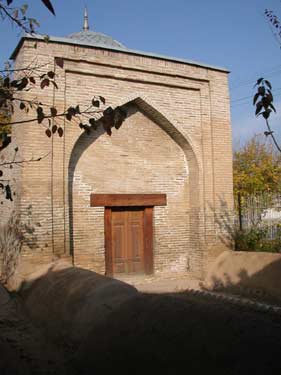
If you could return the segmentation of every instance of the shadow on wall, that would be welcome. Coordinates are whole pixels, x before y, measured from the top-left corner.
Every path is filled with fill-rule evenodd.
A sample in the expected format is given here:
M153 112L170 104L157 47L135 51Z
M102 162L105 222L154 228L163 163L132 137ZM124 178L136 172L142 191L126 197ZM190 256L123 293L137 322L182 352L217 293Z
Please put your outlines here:
M16 211L12 211L8 220L4 225L0 225L0 281L9 288L13 288L13 286L17 277L16 274L20 261L21 254L23 246L35 251L39 248L38 244L38 240L36 232L36 227L40 227L41 223L34 223L32 217L32 205L29 205L22 214L20 218Z
M228 248L232 249L235 245L236 234L236 230L234 224L234 215L233 208L229 207L227 202L221 197L219 197L219 204L216 209L211 205L209 203L209 209L213 212L214 216L214 220L216 229L216 235L218 240L222 243Z
M203 284L208 290L227 291L237 293L241 295L259 297L266 301L281 304L281 254L257 252L250 252L226 251L217 258L207 274Z

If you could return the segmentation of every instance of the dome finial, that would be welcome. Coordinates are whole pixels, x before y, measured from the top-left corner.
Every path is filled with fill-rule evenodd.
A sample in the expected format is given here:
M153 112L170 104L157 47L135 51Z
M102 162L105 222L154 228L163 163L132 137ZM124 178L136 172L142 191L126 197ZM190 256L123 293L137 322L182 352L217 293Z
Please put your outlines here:
M84 15L84 21L83 30L85 31L89 30L88 15L87 9L85 6Z

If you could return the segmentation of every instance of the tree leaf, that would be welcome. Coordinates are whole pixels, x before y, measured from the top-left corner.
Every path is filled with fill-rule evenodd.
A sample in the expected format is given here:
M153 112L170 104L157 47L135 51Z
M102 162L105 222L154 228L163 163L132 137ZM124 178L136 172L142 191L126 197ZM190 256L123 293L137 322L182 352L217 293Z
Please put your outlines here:
M27 4L23 4L20 9L22 14L25 15L28 8L28 5Z
M49 71L47 74L49 78L53 79L55 77L55 73L53 71Z
M272 132L266 131L265 130L264 135L267 137L273 133L274 132L270 131Z
M25 89L28 84L28 79L27 77L23 77L20 81L19 79L17 86L16 86L18 91L21 91Z
M253 105L255 105L258 98L259 98L260 94L258 93L256 93L253 99Z
M54 118L57 114L57 109L55 107L51 107L50 110L52 118L53 116Z
M262 101L263 106L266 110L267 109L270 103L269 98L268 100L268 96L264 96L261 101Z
M36 84L36 82L34 78L35 77L29 77L29 81L34 84Z
M268 119L272 111L270 110L272 109L266 109L265 111L261 113L264 118L267 119Z
M18 84L18 80L13 80L11 83L11 87L17 87Z
M45 80L42 80L40 85L41 89L45 89L44 88L49 86L50 82L51 81L47 78L43 79Z
M12 201L13 201L11 188L10 187L9 185L6 185L5 188L6 199Z
M272 108L275 113L276 113L276 110L273 104L271 103L268 105Z
M268 80L264 80L264 82L270 90L272 89L272 85L271 84Z
M100 101L105 105L106 101L104 97L103 96L99 96Z
M52 129L52 133L55 134L58 129L57 125L53 125Z
M258 89L258 93L263 96L265 93L265 87L264 86L260 86Z
M67 110L68 113L72 115L70 116L75 116L76 114L76 109L72 106L70 106Z
M256 104L256 108L255 115L258 115L261 110L263 107L263 105L261 101Z
M95 107L99 108L100 106L100 101L99 100L93 99L92 101L92 105Z
M8 77L6 77L3 82L3 87L4 87L8 88L10 85L10 78Z
M49 138L53 135L52 134L50 129L47 129L45 133L46 133L46 134Z
M60 126L57 131L58 131L59 137L62 137L64 132L63 131L63 130Z
M20 105L20 109L22 110L26 108L26 107L25 103L21 102Z
M54 16L55 14L55 13L54 9L50 0L41 0L43 3Z
M41 121L43 121L45 117L42 107L38 107L37 110L37 120L39 124L43 122Z

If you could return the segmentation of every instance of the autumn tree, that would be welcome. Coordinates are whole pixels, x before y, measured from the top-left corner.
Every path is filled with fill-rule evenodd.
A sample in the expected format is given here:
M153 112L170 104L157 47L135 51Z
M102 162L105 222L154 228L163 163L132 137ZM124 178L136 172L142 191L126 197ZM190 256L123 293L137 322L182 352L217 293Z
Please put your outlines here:
M258 136L253 136L245 145L234 152L233 159L233 173L234 191L235 205L237 209L239 218L239 226L242 230L242 213L244 204L248 197L265 195L268 197L276 193L281 193L281 156L269 141L265 141Z
M238 192L239 193L244 196L266 192L271 193L281 192L281 157L273 148L272 143L263 141L259 136L255 136L247 142L244 146L234 152L233 166L234 176L234 193L237 197Z

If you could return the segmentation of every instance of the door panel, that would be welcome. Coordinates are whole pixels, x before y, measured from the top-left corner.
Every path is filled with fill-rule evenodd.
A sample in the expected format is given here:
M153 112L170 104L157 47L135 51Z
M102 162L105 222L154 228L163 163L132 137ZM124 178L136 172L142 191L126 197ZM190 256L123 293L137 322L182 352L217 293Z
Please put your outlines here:
M128 257L128 262L129 272L136 273L140 273L144 271L144 243L143 236L144 238L143 231L143 214L140 219L142 219L140 223L131 223L129 232L128 233L129 237L128 242L130 244L129 248Z
M112 211L112 251L113 273L140 273L144 272L144 208L114 208Z
M112 215L112 252L114 272L117 273L122 273L126 272L126 243L127 239L126 230L126 214L125 210L120 212L115 212Z

